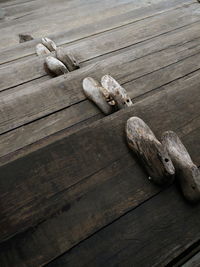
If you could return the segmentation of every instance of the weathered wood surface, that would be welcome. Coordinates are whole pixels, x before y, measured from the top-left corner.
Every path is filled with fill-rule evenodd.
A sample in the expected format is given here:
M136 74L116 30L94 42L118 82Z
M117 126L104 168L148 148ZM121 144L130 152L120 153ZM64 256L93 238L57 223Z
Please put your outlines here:
M188 8L182 7L166 13L133 23L126 25L115 30L110 31L81 40L77 43L68 45L64 48L65 53L71 52L79 62L81 62L83 66L89 64L88 60L96 59L100 56L105 55L108 57L110 53L127 48L130 49L133 45L146 40L150 40L158 35L160 40L160 35L200 20L200 13L195 13L199 6L191 5ZM2 65L0 78L6 75L10 76L10 79L3 79L0 88L0 90L4 90L22 83L31 81L33 79L39 78L46 75L43 65L44 60L35 56L35 57L11 64L6 65ZM170 20L172 24L166 24ZM199 36L199 31L195 37ZM159 26L155 27L156 22ZM193 36L196 33L192 31ZM92 47L92 49L88 49L88 47ZM32 71L28 71L31 67ZM131 33L134 32L134 35Z
M0 52L0 105L1 109L0 124L0 204L1 208L0 217L0 266L38 266L50 263L54 266L117 266L140 266L169 264L191 247L200 242L199 230L199 206L189 206L174 185L164 191L148 181L147 175L127 146L124 127L128 118L138 116L147 122L159 139L164 130L175 130L187 148L196 165L200 166L199 143L200 116L199 112L200 56L199 34L200 14L199 4L192 0L163 1L159 0L111 1L82 0L66 1L62 0L50 1L45 14L43 1L12 0L0 4L0 8L6 9L5 18L0 21L0 32L3 37L0 47L8 46ZM106 74L112 75L127 91L134 103L132 108L105 117L95 106L86 99L82 91L82 81L87 75L99 80ZM80 63L81 69L68 73L66 77L51 78L47 76L43 67L44 59L38 58L35 52L35 45L45 36L51 37L64 51L71 52ZM19 34L31 34L35 39L26 43L13 46L19 39ZM73 20L75 14L80 14L79 19ZM23 28L27 24L26 33Z
M181 60L180 62L175 59L173 54L172 55L172 62L175 60L175 62L163 68L156 70L159 63L160 66L160 61L166 63L169 58L165 51L158 53L157 61L155 58L155 54L129 64L125 62L123 67L117 63L122 61L125 56L124 53L122 58L115 57L112 64L108 60L108 64L111 70L109 72L118 79L128 92L132 99L148 92L153 92L154 89L186 75L187 78L188 73L195 71L199 68L198 54L194 56L182 60L182 53L176 54ZM77 123L89 118L88 115L92 117L98 114L98 110L92 105L85 103L86 104L81 103L80 108L76 105L66 109L35 122L26 125L11 132L1 136L0 140L1 144L1 156L5 155L24 146L25 145L30 144L50 134L68 127L72 126ZM80 87L75 84L73 78L71 83L69 83L69 88L76 90L77 87L77 94L84 98L82 94L81 79L79 75L75 76L75 80L80 79ZM101 67L105 69L105 64L100 65L95 75L101 75ZM130 75L123 76L129 72L133 72L133 81ZM147 63L152 62L153 66L149 65L149 72L148 74ZM58 88L55 84L55 93L58 94ZM85 113L83 113L83 106L87 107ZM141 76L136 70L140 68ZM161 60L164 53L167 56ZM84 71L82 78L87 74ZM173 47L168 51L174 51ZM190 51L187 47L184 51ZM126 55L130 59L130 53ZM88 73L92 73L89 67ZM26 92L25 86L22 91ZM67 93L66 89L63 93ZM65 98L68 99L68 94ZM124 75L122 71L124 68ZM34 89L33 94L36 93ZM143 59L145 63L142 63ZM70 75L74 75L72 72ZM17 95L20 92L16 92ZM198 76L196 78L198 81ZM52 86L53 81L51 83Z
M200 172L198 168L193 162L187 150L177 135L172 131L167 131L163 133L162 138L161 137L163 146L168 152L176 170L176 177L178 180L184 196L187 200L191 202L195 202L195 203L200 201Z
M72 21L70 16L70 29L64 31L59 33L52 34L51 30L49 37L56 40L57 44L63 44L92 35L104 31L127 24L131 22L153 16L156 13L162 13L169 9L174 9L174 7L195 3L195 1L189 0L184 0L184 4L182 0L176 0L172 2L166 1L156 0L153 5L147 5L147 1L134 1L131 6L127 13L127 6L121 5L112 7L112 9L105 12L105 10L98 15L95 13L90 14L90 21L84 17L76 21L76 25L71 24ZM34 48L40 39L36 38L34 41L27 43L23 45L17 45L14 47L9 48L5 48L0 56L0 63L8 62L19 58L33 54ZM141 8L138 8L138 5L141 5ZM42 37L40 34L40 38Z
M35 266L48 262L104 226L159 192L158 188L149 183L139 165L135 163L133 155L129 151L125 139L124 128L126 120L133 114L140 117L146 121L155 133L159 137L164 130L170 128L179 133L196 163L200 164L199 145L199 109L199 83L192 85L194 77L185 82L185 87L179 82L174 89L171 85L156 94L137 103L129 110L118 112L94 124L45 147L23 158L1 167L1 190L0 195L5 204L2 211L1 228L1 238L5 238L29 227L32 227L24 233L16 236L2 244L0 261L6 266L14 259L16 266ZM177 243L171 242L172 247ZM179 204L184 203L183 198ZM193 235L190 242L194 241ZM193 230L197 234L195 226ZM184 248L179 247L179 251Z
M145 202L122 217L77 246L73 248L67 253L47 266L70 266L74 267L89 266L121 266L125 267L134 266L139 266L143 267L150 266L157 266L155 267L170 265L170 261L178 255L194 242L200 239L200 226L199 224L200 210L199 206L191 206L183 201L178 191L174 187L168 189L164 192Z
M147 124L141 119L137 117L133 116L127 120L126 127L125 127L127 142L131 150L136 154L146 170L149 176L148 179L155 183L159 185L168 185L172 183L174 179L175 171L173 164L169 155L166 147L161 144Z

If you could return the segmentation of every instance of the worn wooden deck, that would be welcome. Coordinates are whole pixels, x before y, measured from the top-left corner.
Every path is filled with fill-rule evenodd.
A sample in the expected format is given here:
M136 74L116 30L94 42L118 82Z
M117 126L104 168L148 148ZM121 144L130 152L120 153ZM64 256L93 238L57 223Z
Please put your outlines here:
M149 182L146 174L126 145L124 131L125 121L134 114L145 120L159 137L164 130L175 130L182 139L195 163L200 167L200 4L195 0L65 0L49 1L41 0L11 0L0 2L0 9L4 10L5 16L0 22L0 208L0 266L65 266L73 267L94 266L139 266L192 266L193 262L199 266L200 236L200 205L188 205L175 185L164 189L157 187ZM88 76L98 79L105 74L110 74L119 81L128 92L134 103L133 107L119 111L106 117L90 102L86 99L82 91L82 79ZM48 36L67 51L71 51L80 64L80 68L63 76L53 78L46 74L43 65L45 60L35 55L35 46L43 36ZM19 35L23 33L31 34L34 40L19 44Z

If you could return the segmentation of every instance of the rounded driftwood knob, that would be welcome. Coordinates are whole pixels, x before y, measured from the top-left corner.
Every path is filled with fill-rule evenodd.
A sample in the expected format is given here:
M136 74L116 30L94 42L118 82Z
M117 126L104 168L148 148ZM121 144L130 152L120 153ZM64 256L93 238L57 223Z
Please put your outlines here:
M193 162L188 152L183 144L177 135L172 131L168 131L163 133L162 138L162 143L163 145L167 150L175 167L176 173L176 177L177 177L182 190L184 196L188 201L192 202L196 202L200 201L200 172L198 168Z
M60 61L52 56L48 56L45 58L45 62L47 67L50 72L57 76L67 73L68 71L65 65Z
M109 114L113 112L113 109L111 105L109 105L106 99L106 98L102 92L104 91L105 94L105 92L101 87L101 85L94 79L90 77L88 77L83 80L83 90L86 96L98 106L100 110L102 110L105 115Z
M126 91L114 78L109 75L104 75L101 80L102 87L106 89L114 100L119 109L121 109L125 107L129 107L133 105L131 98L128 95Z
M46 37L42 38L42 44L52 52L52 51L56 51L57 46L56 46L55 42L54 42L50 39Z
M131 117L127 122L126 127L126 131L127 141L130 148L135 152L145 168L149 175L151 180L155 183L160 185L173 183L174 178L175 170L168 153L164 147L157 139L154 134L148 126L144 121L137 117Z

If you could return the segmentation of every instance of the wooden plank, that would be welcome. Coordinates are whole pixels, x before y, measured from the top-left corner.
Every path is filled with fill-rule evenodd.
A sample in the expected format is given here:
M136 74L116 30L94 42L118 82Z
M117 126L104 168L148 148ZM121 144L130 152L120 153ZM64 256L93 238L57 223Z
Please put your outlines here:
M108 13L112 16L112 12L108 9L113 9L113 5L117 10L117 6L121 5L123 9L131 7L133 4L131 0L119 1L113 0L100 2L92 0L88 1L85 1L77 7L66 9L64 4L62 9L58 12L54 13L49 16L39 16L30 14L30 16L24 16L18 19L20 23L13 24L13 21L9 22L4 22L0 30L0 34L4 37L1 38L0 47L1 49L7 46L8 44L13 45L18 42L18 34L24 31L25 28L27 32L31 33L35 38L39 38L43 35L47 35L54 32L58 32L66 31L66 25L68 25L68 28L71 29L77 26L81 26L80 21L82 17L83 24L88 24L93 22L96 17L100 17L102 12ZM73 19L75 15L78 19L78 20ZM90 16L92 9L94 14ZM10 34L12 31L12 35ZM96 14L96 16L93 15Z
M85 266L144 266L164 266L178 254L185 250L191 244L200 239L200 227L199 223L200 209L199 205L193 206L186 203L182 198L179 191L172 187L156 196L152 199L146 202L137 208L128 213L117 221L105 228L58 259L47 266L74 266L78 267Z
M183 267L198 267L200 262L200 252L198 253L185 263L181 266Z
M135 44L140 43L153 37L161 35L161 34L183 26L182 16L184 16L184 25L191 22L191 10L183 8L183 14L180 9L166 13L159 16L137 22L99 35L86 39L73 45L68 45L65 49L66 53L71 52L80 63L96 57L106 54L107 56L114 51L121 50L127 47L131 48ZM37 79L47 74L44 68L44 59L42 58L34 57L27 60L5 65L0 70L0 80L2 81L0 85L0 90L4 90L22 83L31 81L33 79ZM192 36L199 37L199 25L195 25L196 29L187 35L189 37ZM166 25L168 20L172 20L172 24ZM160 27L154 27L156 22ZM148 31L142 30L148 26ZM6 75L10 79L3 79ZM185 41L187 37L182 37ZM92 47L92 49L88 49L88 47ZM51 79L50 75L48 79ZM131 33L134 32L134 35Z
M4 156L7 154L19 149L51 134L66 128L72 127L72 126L85 121L92 117L94 120L98 113L97 119L102 116L99 110L93 105L87 101L83 101L86 103L79 103L61 111L29 124L23 126L5 134L0 136L0 157ZM193 72L199 68L198 62L195 55L184 60L180 57L181 60L175 63L155 71L152 71L148 74L131 80L129 75L125 76L122 76L122 83L133 99L135 99L141 96L154 92L154 89L178 79L184 76L188 77L189 72ZM0 158L0 163L2 164L14 157L14 154L7 157ZM135 62L136 69L144 64L144 70L146 65L146 60L142 64L140 60L137 65ZM178 56L183 56L180 52ZM129 69L134 72L134 69L130 68ZM73 129L69 129L70 133ZM185 49L189 52L191 50Z
M124 83L174 63L185 57L181 54L184 49L187 57L187 53L199 56L197 52L199 51L198 44L190 49L185 49L181 46L177 46L176 49L170 47L157 53L153 53L135 61L135 55L130 51L127 52L102 61L97 64L95 63L86 67L70 73L65 77L59 77L45 82L38 86L34 86L24 89L18 90L14 89L2 92L0 102L2 116L0 119L0 132L3 133L17 127L67 107L85 99L82 90L82 80L87 76L91 76L98 79L107 72L119 80L120 83ZM191 63L197 65L196 70L199 66L199 60Z
M164 1L160 4L155 5L147 6L143 8L134 10L135 2L134 0L133 7L128 13L126 9L124 11L124 6L114 7L112 11L112 15L108 12L103 12L98 17L94 13L95 19L92 24L87 21L84 16L84 19L78 18L79 25L75 26L71 25L66 32L66 30L58 33L50 34L49 37L56 41L57 45L62 45L76 41L78 39L82 39L92 35L128 24L145 18L150 17L156 14L162 13L168 10L176 8L179 6L183 5L183 1L179 0L175 0L173 3L168 1ZM35 45L41 40L36 38L35 40L26 43L20 44L10 48L5 48L2 52L0 56L0 64L28 56L35 54ZM194 1L188 0L184 0L184 5L187 4L194 3Z
M199 153L193 156L193 151L199 151L199 141L200 120L196 121L200 116L198 108L199 104L199 81L193 84L192 80L200 77L196 75L188 81L190 93L189 95L187 80L174 86L169 86L155 95L147 98L137 103L130 109L118 112L75 133L49 145L9 164L1 167L0 193L1 203L5 203L2 210L1 227L1 239L29 227L34 227L2 244L0 258L3 266L9 266L10 261L15 262L15 266L37 266L48 262L93 233L158 192L160 189L149 183L141 168L135 161L124 140L124 126L127 119L133 115L138 116L146 121L158 137L164 130L170 129L182 134L190 122L186 135L180 135L186 145L191 144L188 149L196 163L200 164L200 157ZM193 119L197 123L190 124Z
M66 53L70 52L75 55L76 59L80 62L85 62L87 63L80 66L89 64L88 60L98 57L105 54L107 58L112 52L117 51L121 52L127 47L130 49L138 49L132 45L143 42L156 36L159 36L164 33L172 30L183 26L183 22L181 19L182 14L179 9L172 12L163 14L155 18L155 17L144 21L144 20L107 32L101 34L81 41L72 45L68 45L65 49ZM4 90L22 83L31 81L33 79L38 79L38 83L40 82L39 77L43 77L46 73L44 66L44 59L42 58L34 57L27 60L11 63L5 66L4 64L0 71L0 79L1 81L0 90ZM185 41L199 36L199 25L191 25L190 32L186 31L186 35L181 36ZM183 8L184 18L184 25L191 22L191 14L187 9ZM168 28L166 25L168 20L172 21ZM148 31L142 30L148 26ZM155 23L159 24L159 27L155 27ZM4 79L5 76L11 77L8 79ZM157 47L150 46L155 50ZM189 16L184 13L186 10ZM88 47L92 47L92 49L88 49ZM176 38L177 42L180 39ZM50 75L48 79L51 79ZM186 20L189 19L189 22ZM134 32L134 35L131 33Z

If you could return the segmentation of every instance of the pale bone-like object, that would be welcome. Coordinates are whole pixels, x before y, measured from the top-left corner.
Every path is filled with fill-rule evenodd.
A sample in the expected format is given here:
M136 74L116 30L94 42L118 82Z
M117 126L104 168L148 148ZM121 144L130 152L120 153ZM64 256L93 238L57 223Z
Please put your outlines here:
M50 39L46 37L42 38L42 44L52 52L52 51L56 51L57 47L55 43Z
M107 115L112 113L113 111L113 107L107 103L106 99L102 92L103 91L100 84L94 79L90 77L88 77L83 80L83 90L86 96L98 106L103 112L103 113Z
M52 56L48 56L45 58L45 62L50 72L51 72L57 76L67 73L68 71L65 65L60 61Z
M40 43L36 45L36 54L39 56L45 56L51 53L49 50L50 49L45 48L47 47L42 44Z
M114 78L109 75L106 75L102 77L101 81L102 87L103 87L108 90L109 93L116 103L117 107L120 109L127 107L129 107L133 105L131 98L128 95L126 91Z
M126 131L127 141L129 146L136 154L143 164L151 179L155 183L161 185L169 184L173 182L174 178L175 170L166 148L158 141L154 134L148 126L144 121L137 117L131 117L127 122L126 127Z
M66 53L64 49L62 48L57 48L56 51L56 57L62 62L66 65L69 71L73 71L79 68L79 64L71 53Z
M196 202L200 201L200 172L198 168L193 162L188 152L183 144L177 135L172 131L168 131L163 133L162 138L162 142L163 146L167 149L173 163L175 167L177 177L182 191L184 196L188 201L192 202Z

